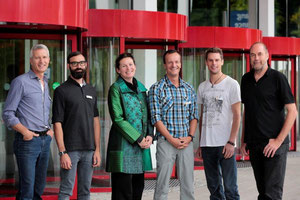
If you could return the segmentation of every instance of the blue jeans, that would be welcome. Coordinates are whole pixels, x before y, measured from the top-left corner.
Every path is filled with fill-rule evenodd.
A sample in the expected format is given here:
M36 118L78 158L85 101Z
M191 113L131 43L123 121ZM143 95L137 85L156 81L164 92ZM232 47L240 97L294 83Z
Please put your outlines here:
M14 143L14 151L16 158L18 167L19 177L19 185L18 192L16 196L16 200L35 200L42 199L41 196L44 190L46 183L47 170L50 150L51 136L45 136L33 137L33 139L29 141L23 141L23 135L19 133L16 133Z
M237 180L237 169L236 164L235 155L228 159L225 159L222 153L224 146L218 147L201 147L204 166L207 183L207 186L209 190L211 195L209 200L238 200L240 199L238 191ZM223 178L224 188L223 190L222 179ZM223 192L225 188L225 193Z
M75 181L76 172L77 170L77 178L78 182L77 187L77 199L80 200L86 200L90 199L90 190L92 178L93 170L92 161L93 163L93 157L94 151L70 151L72 152L68 152L68 154L71 160L72 166L73 167L69 170L63 169L61 167L60 173L61 177L61 181L59 193L59 200L68 200L72 193Z

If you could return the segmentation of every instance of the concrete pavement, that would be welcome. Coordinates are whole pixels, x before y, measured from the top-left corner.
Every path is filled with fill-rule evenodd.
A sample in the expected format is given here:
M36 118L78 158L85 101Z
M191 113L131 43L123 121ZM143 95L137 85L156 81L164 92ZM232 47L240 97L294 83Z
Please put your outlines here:
M287 163L287 167L285 179L283 200L300 200L300 152L289 152L288 157ZM251 167L246 167L244 168L238 168L238 184L240 196L241 200L253 200L257 199L258 194L256 188L253 172ZM203 170L198 170L194 172L195 180L195 184L194 182L195 192L195 199L209 199L209 192L206 186L206 182L204 172ZM111 193L91 193L91 200L110 200ZM173 200L179 200L179 186L170 188L168 199ZM142 200L153 200L153 190L144 190L143 196Z

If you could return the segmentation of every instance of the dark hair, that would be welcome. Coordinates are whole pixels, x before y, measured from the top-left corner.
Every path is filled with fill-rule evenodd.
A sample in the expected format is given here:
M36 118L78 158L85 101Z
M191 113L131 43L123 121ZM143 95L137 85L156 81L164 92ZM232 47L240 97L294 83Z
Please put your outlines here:
M169 50L164 53L163 58L163 63L166 64L166 55L169 54L178 53L180 56L181 59L181 55L179 51L172 49L173 50Z
M119 69L120 63L120 62L123 58L127 58L128 57L132 59L134 64L135 64L135 60L132 54L130 53L125 52L125 53L120 54L117 58L115 62L115 68L118 69Z
M78 51L74 51L76 52L72 52L68 55L67 60L68 65L70 62L70 58L71 58L75 56L82 55L84 57L82 53Z
M207 60L208 56L208 54L213 53L219 53L222 60L224 59L223 53L222 49L221 49L217 47L212 47L214 48L210 48L205 51L205 60Z
M251 49L252 49L254 45L259 44L261 44L264 48L267 53L268 53L268 49L264 43L262 42L256 42L252 44L249 50L251 53Z

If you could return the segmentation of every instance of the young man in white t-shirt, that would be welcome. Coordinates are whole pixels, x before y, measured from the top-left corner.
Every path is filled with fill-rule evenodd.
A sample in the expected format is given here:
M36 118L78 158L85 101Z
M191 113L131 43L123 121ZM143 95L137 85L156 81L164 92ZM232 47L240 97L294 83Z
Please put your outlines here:
M239 130L241 114L241 107L240 88L238 82L230 77L222 73L222 67L224 63L223 54L222 50L218 48L209 48L205 54L206 62L210 75L210 79L201 83L198 89L197 101L201 106L201 115L199 124L200 142L200 146L197 151L196 157L203 158L205 173L207 182L207 186L211 194L210 199L225 199L238 200L240 199L238 191L237 180L237 170L234 149L235 151L235 140Z

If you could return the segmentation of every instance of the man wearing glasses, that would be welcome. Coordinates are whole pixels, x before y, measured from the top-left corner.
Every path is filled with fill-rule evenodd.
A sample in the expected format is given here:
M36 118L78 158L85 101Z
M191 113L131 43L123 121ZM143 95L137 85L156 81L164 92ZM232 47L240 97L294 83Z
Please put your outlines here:
M72 194L75 180L76 172L78 177L78 191L77 193L78 199L90 199L90 189L93 171L93 167L97 167L100 166L100 131L99 114L97 108L97 98L95 88L85 82L84 77L87 67L87 63L84 56L79 52L72 52L67 59L68 64L67 65L70 71L70 75L67 81L65 82L54 91L53 112L52 122L54 125L55 138L58 146L60 159L61 173L61 183L59 193L59 200L69 199Z

